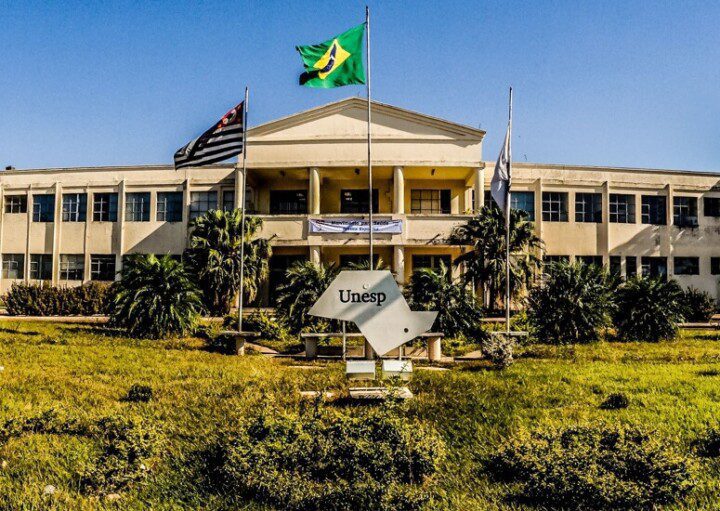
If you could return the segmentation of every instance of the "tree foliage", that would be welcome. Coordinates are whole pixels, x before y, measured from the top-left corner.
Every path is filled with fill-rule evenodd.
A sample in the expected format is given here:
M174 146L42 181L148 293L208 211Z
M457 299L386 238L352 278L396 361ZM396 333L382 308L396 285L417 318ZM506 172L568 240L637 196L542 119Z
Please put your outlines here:
M196 280L202 292L203 302L209 312L216 315L227 315L240 289L241 210L237 209L230 211L213 210L195 219L191 225L189 246L184 255L189 270ZM245 303L252 302L257 297L261 284L269 276L270 243L265 239L252 239L262 227L262 221L259 217L247 216L245 220L244 265L244 295Z
M327 325L327 321L320 318L311 317L307 314L310 309L332 282L340 271L334 264L326 265L322 263L318 264L308 261L302 261L296 263L287 270L285 281L279 288L276 309L277 314L292 333L296 333L309 330L316 331Z
M120 280L116 285L116 292L111 309L110 325L125 329L130 335L142 337L160 338L178 334L183 335L192 331L196 324L202 304L198 290L186 272L183 263L168 255L160 256L139 254L128 256L124 263Z
M649 341L654 342L673 339L677 335L678 325L683 319L685 308L683 302L684 292L675 280L666 280L661 277L656 278L637 276L622 284L616 291L616 309L614 320L618 337L623 340L632 341Z

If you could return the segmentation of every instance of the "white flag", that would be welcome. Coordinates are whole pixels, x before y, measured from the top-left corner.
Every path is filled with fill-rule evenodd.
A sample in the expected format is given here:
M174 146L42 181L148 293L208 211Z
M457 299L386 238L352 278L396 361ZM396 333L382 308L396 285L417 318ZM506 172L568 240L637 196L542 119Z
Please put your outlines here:
M510 167L511 165L511 125L508 124L504 143L498 158L491 184L491 195L503 213L506 211L506 201L511 183Z

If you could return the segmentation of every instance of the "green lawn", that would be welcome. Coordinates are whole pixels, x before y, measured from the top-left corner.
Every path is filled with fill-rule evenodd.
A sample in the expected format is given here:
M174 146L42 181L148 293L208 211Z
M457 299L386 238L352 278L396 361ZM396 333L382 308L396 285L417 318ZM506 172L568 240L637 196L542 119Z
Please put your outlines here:
M303 406L297 391L309 389L346 389L341 363L319 364L319 371L291 367L299 363L256 356L234 357L208 351L203 340L137 341L115 336L90 326L6 322L0 324L0 422L36 416L52 408L63 416L89 421L108 416L131 417L156 430L161 440L156 454L148 463L147 481L120 492L118 501L81 492L77 482L78 468L98 456L98 442L85 436L30 433L9 439L0 449L0 509L226 509L218 496L202 493L197 482L196 452L220 431L239 418L269 410L289 410ZM478 460L495 451L501 441L522 429L544 429L591 423L630 423L652 431L665 443L687 453L695 436L720 416L720 340L716 332L685 332L677 342L654 344L599 343L591 346L564 347L534 346L526 347L512 367L500 373L481 363L459 365L449 371L417 371L410 385L416 396L401 412L433 424L448 445L449 454L437 483L439 496L431 507L438 509L517 509L507 501L508 486L489 481ZM720 467L716 461L695 460L698 485L683 509L716 509L720 496ZM135 382L152 386L155 398L148 403L128 403L121 399ZM630 408L614 411L601 410L598 405L610 392L623 392L630 398ZM47 484L58 489L53 495L43 494ZM350 407L346 413L363 413Z

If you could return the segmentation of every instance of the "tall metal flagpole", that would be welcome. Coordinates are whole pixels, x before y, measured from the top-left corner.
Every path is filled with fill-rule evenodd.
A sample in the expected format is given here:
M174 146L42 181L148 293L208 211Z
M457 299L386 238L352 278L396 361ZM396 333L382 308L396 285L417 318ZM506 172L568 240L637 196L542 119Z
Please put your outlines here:
M242 152L243 156L242 160L242 186L240 191L241 223L240 271L240 282L238 308L238 332L242 332L244 288L244 248L246 203L245 198L246 191L247 149L247 116L249 91L246 85L243 107L243 137Z
M369 215L369 266L370 270L374 270L374 266L373 230L373 187L372 170L371 147L371 76L370 53L370 14L369 7L366 5L366 47L367 69L367 138L368 160Z
M512 136L512 87L510 87L509 94L509 113L508 136L508 182L505 193L505 230L506 237L505 242L506 269L505 307L506 331L509 336L510 330L510 210L510 189L512 182L512 175L511 171L512 161L511 140Z

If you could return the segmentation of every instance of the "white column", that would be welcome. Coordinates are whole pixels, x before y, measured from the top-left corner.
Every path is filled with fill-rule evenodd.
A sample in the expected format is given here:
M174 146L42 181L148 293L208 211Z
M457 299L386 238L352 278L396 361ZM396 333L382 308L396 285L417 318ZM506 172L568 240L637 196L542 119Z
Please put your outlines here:
M56 286L59 282L60 255L62 209L62 187L60 183L56 181L54 192L55 196L54 211L53 236L52 252L53 256L53 267L52 284Z
M28 186L27 195L27 224L26 229L25 264L25 275L24 282L28 283L29 279L30 263L29 261L31 257L30 250L30 244L33 206L32 199L32 184Z
M309 208L308 214L319 215L320 213L320 179L319 170L316 166L309 168L308 210Z
M484 167L479 167L474 169L475 179L474 187L475 193L475 199L474 212L478 213L480 209L484 206L485 176L485 171Z
M319 246L310 246L309 249L309 254L310 262L314 263L315 264L320 264L321 260L321 247Z
M83 234L84 238L83 243L84 265L83 284L91 280L91 255L89 249L90 246L89 241L89 225L92 215L92 205L93 203L91 194L88 186L86 186L84 191L86 196L86 219L84 225L84 232Z
M126 190L126 184L124 179L119 183L118 190L118 208L117 212L118 232L118 252L116 255L116 271L118 272L122 270L123 266L124 244L125 222ZM116 272L116 280L120 280L120 275Z
M393 248L393 269L397 283L401 285L405 283L405 257L404 246L400 245L395 245Z
M405 214L405 203L404 168L401 166L396 166L393 170L393 179L394 193L393 212L396 214Z
M244 197L245 185L241 166L235 166L235 208L238 209L242 208L244 205L242 201ZM185 181L188 183L189 179ZM189 205L189 199L187 203Z

